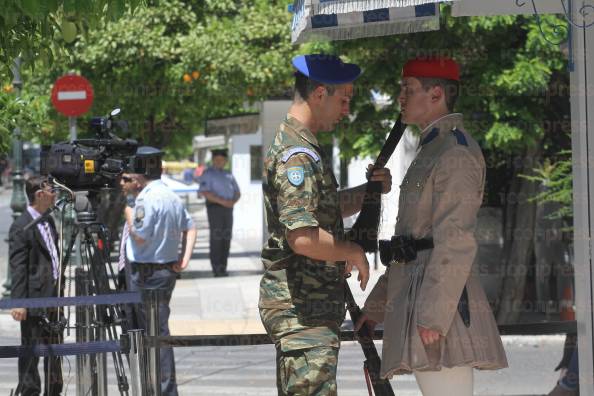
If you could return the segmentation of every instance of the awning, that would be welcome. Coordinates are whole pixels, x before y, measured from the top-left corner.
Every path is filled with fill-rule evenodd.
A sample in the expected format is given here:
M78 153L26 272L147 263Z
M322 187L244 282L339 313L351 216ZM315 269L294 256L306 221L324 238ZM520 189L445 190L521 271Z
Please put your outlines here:
M512 15L524 14L528 15L543 14L560 14L565 12L563 1L558 0L540 0L528 1L506 0L458 0L452 6L452 16L456 17L463 16L489 16Z
M369 1L355 0L296 0L293 6L292 39L293 44L312 41L346 40L350 39L437 30L439 29L439 3L443 0L373 0Z
M445 0L312 0L308 1L306 0L305 3L310 3L312 9L315 14L341 14L353 12L359 12L385 8L400 8L417 6L427 4L438 3Z

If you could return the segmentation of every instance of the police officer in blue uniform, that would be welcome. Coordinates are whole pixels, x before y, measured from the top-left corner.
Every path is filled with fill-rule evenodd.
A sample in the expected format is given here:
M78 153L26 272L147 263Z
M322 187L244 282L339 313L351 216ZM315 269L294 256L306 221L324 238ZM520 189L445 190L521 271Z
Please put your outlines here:
M224 169L227 162L227 150L223 149L211 150L212 156L212 166L207 169L200 178L200 194L205 197L210 234L209 254L214 277L227 276L227 262L229 254L233 223L233 207L239 199L241 194L236 181L232 174Z
M162 169L161 162L162 152L152 147L144 146L137 149L135 160L131 163L128 172L122 176L133 178L142 188L136 199L134 208L128 206L124 212L130 233L126 246L126 254L131 266L131 290L138 291L153 289L160 290L159 299L159 319L160 335L169 336L168 320L170 313L169 303L176 282L177 274L187 268L196 241L196 229L193 221L178 196L160 180ZM173 349L169 348L160 348L161 378L161 392L163 396L178 396ZM146 330L146 313L143 305L137 314L140 327ZM182 247L180 255L180 243Z

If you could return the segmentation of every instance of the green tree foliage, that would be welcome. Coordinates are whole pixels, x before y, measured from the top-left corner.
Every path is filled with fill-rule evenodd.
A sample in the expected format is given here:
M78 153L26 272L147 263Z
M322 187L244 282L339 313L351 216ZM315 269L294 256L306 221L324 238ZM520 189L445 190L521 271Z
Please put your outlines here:
M64 136L60 129L61 125L53 120L59 120L50 107L49 92L54 76L47 69L54 63L64 64L71 61L71 43L88 31L95 28L102 19L114 20L128 10L133 10L141 4L142 0L107 0L85 1L63 0L0 0L0 70L0 153L7 150L11 134L16 124L22 129L24 139L49 143L59 136ZM21 71L24 88L21 97L17 98L15 89L11 84L13 77L10 69L16 57L20 57L22 62Z
M552 202L559 204L559 209L552 213L551 218L560 218L568 220L573 219L573 185L571 150L561 150L555 158L547 159L538 167L534 169L534 174L529 176L522 176L527 179L542 184L543 190L533 198L539 203Z
M77 42L75 56L77 68L91 81L95 88L94 113L106 113L115 106L122 107L122 117L131 121L130 134L146 143L160 147L178 146L188 151L192 136L202 131L205 119L246 111L245 104L260 99L286 94L291 82L290 59L294 52L289 41L290 16L284 3L259 0L242 2L226 1L187 2L178 0L163 0L154 5L127 13L119 20L106 23Z
M127 9L133 9L141 2L137 0L99 0L87 1L65 0L1 0L0 5L2 12L0 16L0 62L5 68L11 65L14 58L20 55L29 65L40 56L51 61L63 48L64 43L72 42L79 31L83 31L90 27L94 27L101 18L115 19Z
M566 84L568 74L566 70L567 62L559 46L553 45L544 39L534 19L521 16L456 18L451 17L448 7L442 7L442 24L441 31L364 39L336 43L335 50L362 65L364 70L353 106L357 119L345 133L344 148L365 148L377 150L387 130L381 121L394 118L397 113L397 104L376 112L368 90L375 89L397 98L401 68L406 59L417 56L444 55L453 57L461 64L462 76L461 94L456 110L465 113L467 128L482 141L484 147L496 149L506 153L522 154L527 145L541 144L543 140L550 139L545 130L548 120L559 120L568 115L568 104L562 108L552 108L551 95L555 95L556 84ZM565 25L564 21L554 16L544 16L544 20L550 24ZM543 109L552 109L549 114ZM548 24L545 29L552 29Z

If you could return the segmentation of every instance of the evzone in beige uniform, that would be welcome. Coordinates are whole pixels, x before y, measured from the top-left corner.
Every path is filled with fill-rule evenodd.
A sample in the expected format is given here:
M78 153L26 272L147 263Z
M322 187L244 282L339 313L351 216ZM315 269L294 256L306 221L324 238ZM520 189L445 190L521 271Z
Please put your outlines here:
M404 122L422 128L418 153L408 170L401 186L395 235L413 239L416 253L403 258L396 252L385 273L378 281L367 300L364 309L369 327L384 321L384 335L381 376L385 377L413 372L424 395L473 395L473 369L498 369L507 367L507 361L495 320L474 265L478 246L474 234L478 211L482 202L485 183L485 163L480 147L464 128L462 114L451 113L458 86L459 66L449 58L411 60L404 66L401 93L399 97Z

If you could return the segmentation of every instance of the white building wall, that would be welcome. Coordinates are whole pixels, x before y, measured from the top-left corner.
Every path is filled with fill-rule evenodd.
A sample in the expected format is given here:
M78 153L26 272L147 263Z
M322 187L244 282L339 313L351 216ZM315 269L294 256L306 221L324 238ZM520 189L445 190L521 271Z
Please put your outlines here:
M260 112L260 126L262 137L262 158L264 159L267 151L274 138L275 134L280 124L285 118L292 102L288 100L278 100L276 101L266 101L261 103ZM262 227L259 235L263 244L268 237L264 207L260 214Z
M261 146L262 134L259 132L255 134L233 136L230 143L231 161L231 171L237 182L241 192L241 197L234 208L233 240L243 245L242 247L247 251L258 251L261 249L262 218L263 206L261 180L251 181L251 171L250 146Z
M241 135L233 135L230 142L230 150L232 158L231 171L239 186L242 195L234 209L233 241L242 244L244 249L248 251L259 251L266 236L266 229L263 200L262 185L261 180L251 180L251 165L250 146L261 146L263 160L267 150L273 139L277 128L285 117L291 101L265 101L258 106L260 117L259 131L255 134Z

